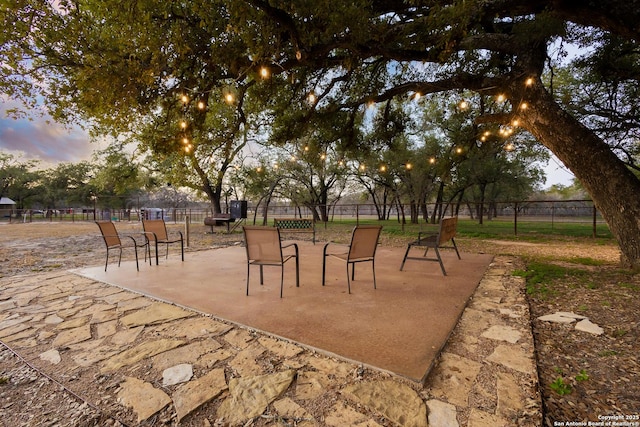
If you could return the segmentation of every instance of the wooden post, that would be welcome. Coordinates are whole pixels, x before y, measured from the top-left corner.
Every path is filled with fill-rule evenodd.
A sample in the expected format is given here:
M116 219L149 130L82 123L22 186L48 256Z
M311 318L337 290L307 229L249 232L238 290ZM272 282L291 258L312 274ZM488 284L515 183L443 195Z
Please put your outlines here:
M514 215L514 234L516 237L518 233L517 231L517 227L518 209L518 202L515 202Z

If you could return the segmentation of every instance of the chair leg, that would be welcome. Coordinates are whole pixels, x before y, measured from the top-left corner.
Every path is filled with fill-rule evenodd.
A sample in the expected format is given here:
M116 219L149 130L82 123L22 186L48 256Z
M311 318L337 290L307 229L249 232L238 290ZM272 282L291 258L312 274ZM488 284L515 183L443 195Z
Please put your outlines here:
M118 267L120 267L121 263L122 247L120 247L119 250L119 256L118 263Z
M377 289L376 284L375 267L375 259L372 259L372 269L373 275L374 289Z
M280 298L284 297L283 296L283 290L284 272L284 263L282 263L281 266L281 283Z
M434 248L437 256L438 261L440 265L443 275L447 275L438 249L436 245Z
M109 248L107 248L107 252L105 266L105 273L107 270L109 255Z
M350 285L349 268L349 262L347 262L346 264L347 272L348 288L348 292L350 295ZM353 272L354 265L352 265L352 270Z
M134 242L134 249L135 253L136 265L137 271L139 271L139 262L137 250L137 245L136 247Z
M251 264L247 263L247 275L246 292L246 296L250 295L249 294L249 283L250 269L250 265Z
M260 284L263 285L263 265L260 265Z
M461 260L460 254L459 254L457 246L454 239L452 238L451 240L454 248L458 257L459 260Z
M407 247L407 249L403 258L402 265L401 263L400 271L402 271L408 255L411 248L411 244L410 243Z
M180 242L181 246L181 259L183 263L184 261L184 240L181 238Z
M156 239L155 241L155 253L156 261L156 265L159 265L158 247L158 243Z
M325 245L323 249L323 260L322 279L322 286L325 286L325 281L326 263L327 255L326 253L327 247L329 244L330 243L325 244Z

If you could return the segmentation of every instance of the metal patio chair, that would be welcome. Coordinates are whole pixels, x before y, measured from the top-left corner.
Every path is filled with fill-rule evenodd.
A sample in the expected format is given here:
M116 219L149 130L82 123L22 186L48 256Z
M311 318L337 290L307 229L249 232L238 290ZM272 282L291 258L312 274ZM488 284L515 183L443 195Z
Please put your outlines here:
M331 256L346 262L347 272L348 291L350 294L350 281L355 279L355 264L362 262L372 262L374 289L376 289L375 266L375 255L382 226L371 226L361 225L354 227L350 243L347 252L331 253L327 253L327 249L331 242L326 244L323 249L323 260L322 285L325 286L326 259ZM349 265L351 265L351 280L349 277Z
M184 261L184 238L182 232L178 231L179 236L174 238L169 238L169 236L164 219L151 219L153 220L142 219L144 234L149 244L149 256L151 256L150 251L151 244L155 245L155 251L156 265L159 265L158 252L158 245L162 244L166 245L166 252L165 259L168 259L169 244L180 243L181 253L181 260Z
M115 224L111 221L96 221L101 233L107 249L106 261L105 262L105 271L107 271L109 256L109 251L113 249L118 249L119 251L118 266L120 266L122 253L122 249L129 247L133 248L135 252L136 264L137 270L139 271L138 253L137 248L148 246L148 241L142 244L138 243L133 236L125 236L130 238L132 242L131 244L123 243L116 229ZM147 253L145 250L145 263L147 258ZM151 264L151 258L149 257L150 266Z
M284 264L290 259L295 258L296 268L296 287L299 287L299 258L298 245L294 243L283 245L281 244L279 229L275 227L255 226L243 226L243 230L247 255L247 282L246 295L249 296L249 285L250 269L251 265L260 265L260 284L263 285L263 266L281 266L281 275L280 296L282 299L283 293L284 271ZM283 254L282 249L294 246L295 254Z

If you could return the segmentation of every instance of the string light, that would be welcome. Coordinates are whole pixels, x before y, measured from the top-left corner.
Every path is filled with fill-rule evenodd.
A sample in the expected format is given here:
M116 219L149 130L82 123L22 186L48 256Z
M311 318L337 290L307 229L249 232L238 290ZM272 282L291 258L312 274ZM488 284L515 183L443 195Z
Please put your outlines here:
M526 79L525 84L527 86L532 86L534 82L534 79L531 77L530 77Z
M260 70L260 76L264 79L270 78L269 77L269 70L268 68L263 66Z
M455 148L457 149L455 150L457 154L461 154L463 152L462 148L458 147L459 148Z
M463 111L468 109L469 105L467 101L463 99L463 100L460 101L458 105L461 111L462 109Z
M405 169L407 170L411 170L412 168L412 164L410 163L406 163L405 165Z
M435 164L436 160L434 157L432 157L429 159L429 163L431 164Z
M308 98L307 98L309 103L313 105L314 104L316 103L317 99L316 94L312 92L308 94Z
M415 94L413 96L414 100L418 101L421 97L422 96L420 92L415 92Z
M519 108L522 110L526 110L528 108L528 104L525 102L523 102L521 103Z
M183 144L189 144L189 139L185 137L182 140Z
M180 126L182 129L186 129L187 128L187 124L186 121L182 120L184 121L181 121Z
M365 171L366 167L364 164L362 164L359 166L359 170L361 171Z
M499 94L496 99L500 103L504 102L506 98L504 94Z
M189 99L187 95L185 94L184 93L181 97L181 101L185 104L187 104L189 101Z
M387 168L386 165L381 165L379 169L381 173L382 172L386 172Z
M228 92L225 96L225 101L230 104L234 102L234 97L232 93L230 92Z
M199 101L197 105L198 109L203 110L205 109L205 103L203 101Z

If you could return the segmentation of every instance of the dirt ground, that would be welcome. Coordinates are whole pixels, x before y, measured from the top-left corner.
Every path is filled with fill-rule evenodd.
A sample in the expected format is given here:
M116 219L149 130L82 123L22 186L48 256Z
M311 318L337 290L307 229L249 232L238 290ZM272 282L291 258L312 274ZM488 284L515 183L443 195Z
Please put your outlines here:
M543 405L545 425L553 426L611 415L623 416L619 420L640 423L640 318L638 314L640 299L640 275L618 267L619 251L614 244L598 244L591 240L550 240L542 244L514 241L502 241L458 238L457 242L461 252L503 254L519 256L533 269L532 256L571 271L570 275L561 273L554 279L531 287L529 297ZM47 222L27 224L0 224L0 277L67 269L104 263L105 252L97 227L92 223L57 223L53 226ZM100 409L85 404L64 392L52 381L35 370L5 347L0 345L0 407L6 411L21 411L29 407L29 421L22 424L37 426L40 414L59 414L57 425L79 426L92 425L117 425L108 420L100 420ZM187 251L201 250L235 243L241 240L241 234L206 233L210 227L191 225ZM574 312L585 316L605 330L600 336L574 330L573 326L554 324L535 320L540 316L558 311ZM344 232L319 229L318 241L347 239ZM381 244L402 246L407 243L401 238L383 237ZM140 225L122 222L117 225L122 232L139 230ZM12 395L11 403L3 403L3 396ZM2 425L17 425L6 419L0 419Z

